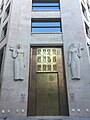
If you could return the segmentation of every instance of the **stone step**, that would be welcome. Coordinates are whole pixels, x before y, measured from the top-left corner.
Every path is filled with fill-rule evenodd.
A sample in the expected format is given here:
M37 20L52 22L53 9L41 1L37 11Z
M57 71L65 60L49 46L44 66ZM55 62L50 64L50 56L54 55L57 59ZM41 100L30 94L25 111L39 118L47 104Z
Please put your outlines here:
M34 117L25 117L11 118L4 118L0 119L1 120L90 120L90 118L86 117L71 117L57 116L37 116L39 117L36 116Z

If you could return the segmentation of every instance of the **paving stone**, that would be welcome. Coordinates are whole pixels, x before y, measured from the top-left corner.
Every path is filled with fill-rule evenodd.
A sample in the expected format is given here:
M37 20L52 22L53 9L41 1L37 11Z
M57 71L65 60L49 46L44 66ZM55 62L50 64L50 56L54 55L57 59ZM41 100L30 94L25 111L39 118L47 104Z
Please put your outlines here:
M63 117L56 116L58 117L53 116L55 117L51 116L48 116L50 117L46 116L44 117L40 116L38 117L27 117L13 118L4 118L0 119L1 120L90 120L90 118L84 117L83 118L79 117L64 117L62 116Z

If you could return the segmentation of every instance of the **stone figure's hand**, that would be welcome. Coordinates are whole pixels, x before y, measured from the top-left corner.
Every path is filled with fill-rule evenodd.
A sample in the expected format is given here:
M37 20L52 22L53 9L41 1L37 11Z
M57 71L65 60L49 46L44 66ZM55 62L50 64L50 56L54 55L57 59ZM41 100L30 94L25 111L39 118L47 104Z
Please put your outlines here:
M84 48L82 44L79 44L79 47L82 51Z
M68 64L69 68L71 64L69 62Z
M71 63L69 60L68 65L70 68Z
M9 44L9 49L13 51L13 46L12 48Z

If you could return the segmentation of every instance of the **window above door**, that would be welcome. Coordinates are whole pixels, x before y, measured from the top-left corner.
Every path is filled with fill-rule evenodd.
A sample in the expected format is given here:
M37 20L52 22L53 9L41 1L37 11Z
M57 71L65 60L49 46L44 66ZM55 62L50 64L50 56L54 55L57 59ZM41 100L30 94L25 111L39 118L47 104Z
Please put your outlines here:
M59 10L60 9L60 5L59 0L32 0L32 10Z
M55 33L62 32L61 23L61 19L57 18L52 18L54 19L48 18L34 18L36 19L32 18L32 26L31 24L32 28L32 32L37 32L41 33L39 32L44 33L52 33L57 32Z

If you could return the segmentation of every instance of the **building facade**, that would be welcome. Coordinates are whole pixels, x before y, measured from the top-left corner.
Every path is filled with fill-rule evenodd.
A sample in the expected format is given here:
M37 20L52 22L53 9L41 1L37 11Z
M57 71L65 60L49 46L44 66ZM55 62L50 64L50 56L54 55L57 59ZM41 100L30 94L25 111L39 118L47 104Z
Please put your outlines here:
M0 15L0 117L9 117L32 116L83 116L90 117L90 1L88 0L3 0L1 4Z

